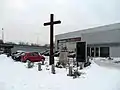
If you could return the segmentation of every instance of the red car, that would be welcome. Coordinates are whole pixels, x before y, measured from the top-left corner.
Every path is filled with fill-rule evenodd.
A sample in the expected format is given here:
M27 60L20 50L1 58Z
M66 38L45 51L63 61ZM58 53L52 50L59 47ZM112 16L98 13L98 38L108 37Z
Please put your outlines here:
M32 62L39 62L45 60L45 57L44 57L37 52L25 52L27 53L23 53L21 56L21 60L22 62L26 62L28 60Z

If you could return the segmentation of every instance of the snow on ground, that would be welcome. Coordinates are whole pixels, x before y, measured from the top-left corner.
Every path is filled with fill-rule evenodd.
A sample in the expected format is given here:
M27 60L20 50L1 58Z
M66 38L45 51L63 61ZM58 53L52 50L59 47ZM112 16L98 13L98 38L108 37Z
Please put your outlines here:
M120 90L120 80L119 75L120 77L120 71L116 69L106 68L98 66L96 63L92 62L92 65L82 70L81 71L81 72L85 72L85 74L76 79L74 79L71 77L67 76L67 74L66 69L56 69L56 74L51 74L50 70L46 70L45 67L46 66L42 66L43 71L37 71L37 67L35 64L35 67L30 69L26 68L26 64L24 63L18 62L14 62L11 58L7 58L6 55L0 55L0 90ZM55 59L57 59L56 57Z
M106 66L110 68L115 68L120 70L120 58L119 57L115 58L112 59L114 60L108 60L107 58L103 58L97 57L99 58L94 58L94 60L97 64L101 66L105 66L106 68Z

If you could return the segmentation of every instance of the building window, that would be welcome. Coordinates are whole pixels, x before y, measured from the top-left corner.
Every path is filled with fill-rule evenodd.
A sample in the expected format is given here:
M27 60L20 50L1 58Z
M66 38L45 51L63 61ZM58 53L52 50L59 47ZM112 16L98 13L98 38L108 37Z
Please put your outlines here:
M109 57L109 47L100 47L100 57Z
M94 48L93 46L91 49L91 56L94 57L94 52L95 54Z
M87 47L87 56L90 56L90 47Z
M99 57L99 48L97 46L95 49L95 56L98 57Z

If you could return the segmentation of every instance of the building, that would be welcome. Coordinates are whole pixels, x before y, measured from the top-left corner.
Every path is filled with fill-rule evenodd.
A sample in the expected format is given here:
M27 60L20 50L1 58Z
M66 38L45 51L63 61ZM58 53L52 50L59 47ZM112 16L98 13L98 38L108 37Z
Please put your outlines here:
M116 57L120 57L120 23L114 23L116 24L112 24L98 27L86 29L85 30L81 30L67 33L61 34L55 36L55 47L56 45L55 49L60 51L61 47L67 47L69 51L70 50L75 51L76 49L76 42L81 41L85 41L87 44L87 54L88 56L97 57L109 57L107 56Z

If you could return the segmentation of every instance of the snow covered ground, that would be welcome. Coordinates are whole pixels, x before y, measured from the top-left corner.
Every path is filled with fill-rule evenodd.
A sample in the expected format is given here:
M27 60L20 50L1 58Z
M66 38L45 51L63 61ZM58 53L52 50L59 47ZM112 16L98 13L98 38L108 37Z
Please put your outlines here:
M74 79L71 77L67 76L67 72L66 69L57 69L56 67L56 74L52 75L50 70L46 70L45 68L45 64L43 67L42 65L42 71L37 71L37 65L35 65L35 67L30 69L26 68L26 64L24 63L18 62L14 62L11 58L7 58L6 55L0 55L0 90L120 90L120 70L112 68L107 68L98 66L96 63L92 62L92 65L80 71L82 72L86 73L85 74L76 79Z
M115 68L120 70L120 58L113 58L113 60L109 60L105 58L99 58L101 57L97 58L94 58L94 60L98 65L107 67L111 68Z

